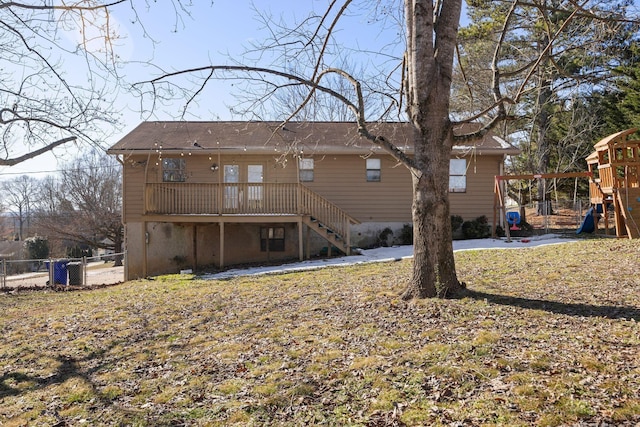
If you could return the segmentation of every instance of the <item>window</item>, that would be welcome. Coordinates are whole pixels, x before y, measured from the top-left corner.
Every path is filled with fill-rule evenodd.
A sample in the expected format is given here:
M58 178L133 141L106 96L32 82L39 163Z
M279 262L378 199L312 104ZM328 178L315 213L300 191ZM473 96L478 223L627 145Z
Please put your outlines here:
M180 158L164 158L162 162L163 182L182 182L186 181L186 159Z
M285 249L285 231L284 227L262 227L260 231L261 236L260 241L260 250L263 252L267 251L276 252L283 252Z
M451 159L450 162L449 190L451 192L466 192L466 159Z
M314 160L311 158L299 158L299 178L301 182L312 182L314 179Z
M366 159L366 178L368 182L377 182L381 181L381 159L373 159L369 158L371 159Z

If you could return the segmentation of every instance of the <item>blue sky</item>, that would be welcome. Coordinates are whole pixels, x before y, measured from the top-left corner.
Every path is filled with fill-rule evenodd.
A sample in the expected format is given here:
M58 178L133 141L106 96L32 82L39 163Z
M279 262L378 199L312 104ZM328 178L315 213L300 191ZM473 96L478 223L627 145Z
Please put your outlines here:
M131 22L133 17L128 7L116 8L111 20L116 20L122 39L117 42L116 51L121 57L132 62L121 71L123 78L130 82L146 79L159 72L159 68L167 72L212 64L227 64L240 57L252 41L264 39L266 33L251 6L290 22L303 18L312 10L323 12L328 2L324 0L227 0L196 0L188 10L192 16L184 15L178 21L169 2L152 2L150 7L136 10L148 34L156 43L152 43L150 38L144 35L139 26ZM114 133L110 128L104 146L110 146L144 119L172 119L178 116L183 103L171 103L156 111L154 116L140 115L139 99L120 91L117 97L116 109L122 112L123 127ZM388 33L378 25L370 25L368 21L371 17L359 15L349 19L340 30L341 40L346 40L355 49L362 47L376 49L397 37L397 30L390 28ZM197 107L191 110L186 118L194 120L222 120L241 119L231 115L227 106L233 103L231 88L223 83L213 86L200 98ZM73 144L55 149L54 155L45 155L10 168L0 166L0 179L10 179L25 172L39 178L54 171L77 154L78 148ZM66 72L69 78L85 79L84 74L76 72L78 65L68 60ZM147 62L152 62L154 67L147 66Z
M264 39L266 33L251 6L291 23L307 16L312 9L319 13L325 10L328 0L195 0L189 10L192 16L182 15L181 20L177 20L169 1L160 2L152 2L149 8L145 7L146 2L134 2L141 7L137 12L149 35L156 43L142 33L140 26L131 22L133 17L128 6L116 8L112 20L117 21L117 27L122 38L116 47L116 52L123 58L133 62L121 71L124 79L129 82L147 79L157 74L159 69L144 64L151 62L167 72L212 64L225 64L240 56L253 41ZM355 51L361 48L378 51L397 39L398 28L388 24L384 26L370 24L371 15L360 14L345 21L340 29L340 39L347 42ZM119 91L115 108L122 113L122 126L119 130L105 129L104 147L112 145L144 119L173 119L180 114L183 103L179 102L170 103L157 110L155 116L141 115L139 109L139 99ZM228 84L216 84L200 97L197 108L191 109L187 118L193 120L219 120L241 119L231 115L227 106L234 103L232 91ZM39 178L57 170L79 153L77 146L70 144L56 149L53 155L49 154L13 167L0 167L0 179L10 179L25 172ZM78 64L66 63L68 76L81 79L85 77L75 69ZM376 0L354 0L355 3L376 4Z

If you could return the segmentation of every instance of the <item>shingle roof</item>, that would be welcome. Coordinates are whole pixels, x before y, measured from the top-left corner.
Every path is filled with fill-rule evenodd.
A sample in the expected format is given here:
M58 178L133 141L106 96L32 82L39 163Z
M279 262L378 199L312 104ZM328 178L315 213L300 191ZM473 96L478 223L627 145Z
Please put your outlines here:
M302 151L306 154L321 153L326 154L382 152L383 150L358 135L356 125L352 122L291 122L279 130L280 122L240 122L232 121L198 122L168 122L143 122L109 149L109 154L132 154L160 150L164 153L189 151L206 153L221 150L225 152L275 153L283 153L293 148L298 152ZM375 134L380 134L407 153L411 153L413 149L410 143L410 131L407 123L369 123L370 131ZM453 151L462 154L475 148L477 154L518 154L519 150L495 135L489 134L474 144L455 147Z

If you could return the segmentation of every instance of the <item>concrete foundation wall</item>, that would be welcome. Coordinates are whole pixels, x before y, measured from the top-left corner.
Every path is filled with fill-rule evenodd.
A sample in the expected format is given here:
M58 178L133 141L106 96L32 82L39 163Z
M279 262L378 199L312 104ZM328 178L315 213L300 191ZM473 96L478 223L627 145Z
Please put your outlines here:
M126 224L127 253L125 265L127 281L144 277L146 256L146 276L178 273L185 269L203 269L214 270L220 267L220 225L216 223L195 223L134 222ZM271 262L299 259L298 230L296 223L263 224L241 223L224 223L225 245L224 266L252 263ZM263 227L284 228L284 251L261 251L261 231Z
M410 222L367 222L351 226L351 242L353 247L368 248L382 246L390 246L403 244L401 237L403 228L412 225ZM388 228L391 232L384 230Z

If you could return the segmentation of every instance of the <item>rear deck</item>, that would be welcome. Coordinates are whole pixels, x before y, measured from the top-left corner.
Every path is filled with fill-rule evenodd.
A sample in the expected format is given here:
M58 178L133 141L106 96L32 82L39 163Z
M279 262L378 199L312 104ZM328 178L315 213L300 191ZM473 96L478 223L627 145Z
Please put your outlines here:
M145 183L144 217L145 221L197 222L218 223L223 230L225 223L277 223L296 222L304 224L331 244L346 254L350 254L350 226L359 222L334 204L302 184L296 183L172 183ZM220 252L224 253L224 234L221 233Z

